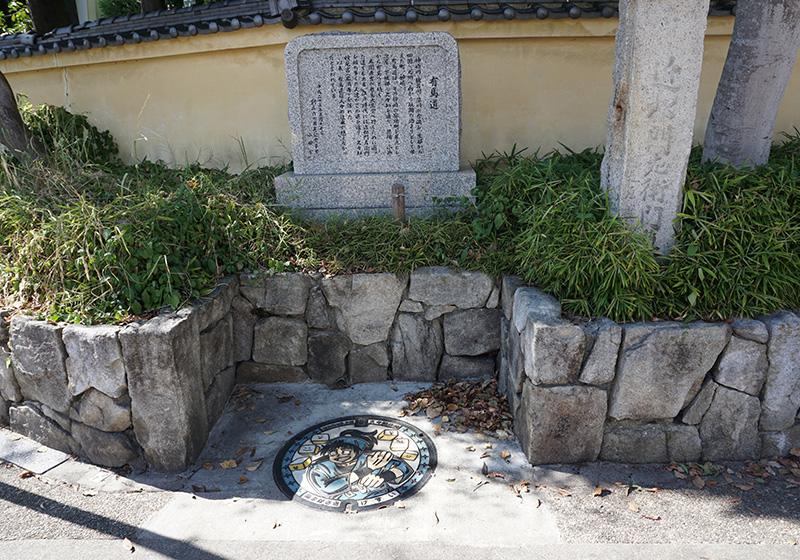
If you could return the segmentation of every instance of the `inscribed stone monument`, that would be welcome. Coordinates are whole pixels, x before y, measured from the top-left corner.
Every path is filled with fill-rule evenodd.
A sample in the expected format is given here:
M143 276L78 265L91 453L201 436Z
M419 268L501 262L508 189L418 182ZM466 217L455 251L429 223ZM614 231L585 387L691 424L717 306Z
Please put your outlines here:
M682 190L692 140L703 51L703 43L707 21L708 4L694 0L621 0L620 5L620 21L616 37L614 73L614 95L609 106L606 151L602 166L602 185L609 192L612 210L630 221L640 220L646 231L651 234L656 248L663 253L667 253L674 242L674 221L682 204Z
M333 32L299 37L288 43L285 52L294 171L280 176L275 181L278 202L286 206L305 209L318 214L384 210L392 207L392 185L402 185L405 190L405 205L414 213L433 207L433 197L468 196L475 185L474 171L459 169L460 111L460 72L457 45L452 36L443 32L362 34Z

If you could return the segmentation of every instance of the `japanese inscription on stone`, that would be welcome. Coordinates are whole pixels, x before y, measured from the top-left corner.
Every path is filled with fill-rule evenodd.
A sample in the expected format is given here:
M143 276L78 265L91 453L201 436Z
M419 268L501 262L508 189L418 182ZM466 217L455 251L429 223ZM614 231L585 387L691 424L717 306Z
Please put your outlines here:
M455 40L448 34L435 32L374 34L329 33L299 37L287 45L286 52L290 121L292 125L292 143L295 174L312 174L459 171L460 108L458 55Z

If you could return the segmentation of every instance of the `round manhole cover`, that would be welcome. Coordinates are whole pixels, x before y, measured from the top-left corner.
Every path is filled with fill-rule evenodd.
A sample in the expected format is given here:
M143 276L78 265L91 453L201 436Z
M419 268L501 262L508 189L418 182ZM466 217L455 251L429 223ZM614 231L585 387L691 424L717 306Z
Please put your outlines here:
M434 444L423 431L405 422L379 416L363 415L336 419L318 424L295 436L280 449L273 466L273 475L278 486L287 497L312 507L337 511L374 509L412 495L422 488L436 468L437 456Z

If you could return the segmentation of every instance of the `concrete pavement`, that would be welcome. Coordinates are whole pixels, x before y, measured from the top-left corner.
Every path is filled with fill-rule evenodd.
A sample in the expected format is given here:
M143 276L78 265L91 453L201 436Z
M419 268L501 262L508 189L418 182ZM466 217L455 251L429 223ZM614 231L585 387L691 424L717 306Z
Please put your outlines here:
M71 459L44 473L39 480L6 478L0 486L0 509L4 523L24 523L13 531L0 531L0 558L115 558L119 557L223 559L244 558L327 558L332 559L423 558L630 558L799 558L800 547L800 494L796 488L778 488L766 497L757 517L743 508L755 494L699 491L658 465L632 467L604 464L531 467L514 438L503 441L472 433L462 434L437 430L437 422L422 415L402 418L430 435L440 456L436 472L418 494L384 509L347 514L315 510L286 499L272 479L272 464L281 446L295 434L319 422L360 413L397 418L404 394L417 390L420 384L361 384L338 392L310 384L254 385L229 405L193 468L178 475L143 474L124 477ZM244 458L236 468L226 469L219 465L238 456ZM509 486L529 482L530 491L517 494ZM82 515L103 503L102 514ZM46 538L48 524L60 528ZM606 488L601 497L593 495L597 487ZM104 532L96 529L105 523L111 527ZM499 474L488 479L483 472ZM122 537L130 539L132 551Z

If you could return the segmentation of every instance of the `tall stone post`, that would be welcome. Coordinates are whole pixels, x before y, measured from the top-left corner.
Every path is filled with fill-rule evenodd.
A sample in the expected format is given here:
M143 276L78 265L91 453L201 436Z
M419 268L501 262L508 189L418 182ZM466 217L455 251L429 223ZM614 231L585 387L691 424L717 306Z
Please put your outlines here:
M768 163L777 115L800 48L800 0L738 0L736 19L727 57L710 115L704 142L703 161L711 160L735 166L759 166Z
M619 213L632 225L638 220L652 237L655 248L663 254L667 254L674 243L674 221L682 203L682 190L692 140L709 3L696 0L620 0L620 20L615 42L614 94L609 106L606 151L602 166L602 186L608 191L613 213Z

